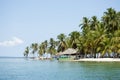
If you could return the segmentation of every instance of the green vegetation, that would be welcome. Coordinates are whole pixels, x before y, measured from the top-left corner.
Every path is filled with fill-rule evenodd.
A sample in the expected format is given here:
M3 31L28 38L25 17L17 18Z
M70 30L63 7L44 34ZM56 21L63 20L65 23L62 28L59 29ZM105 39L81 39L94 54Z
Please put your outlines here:
M82 24L81 22L79 26L82 30L82 32L76 31L71 32L67 37L64 33L63 35L63 33L57 36L58 41L56 41L52 38L48 41L46 40L40 44L36 43L32 43L30 47L26 47L25 51L24 52L24 56L28 57L27 56L31 53L34 55L36 52L40 56L45 53L51 53L49 54L54 55L59 52L62 52L67 49L70 48L78 49L78 52L79 54L85 56L83 57L87 57L88 53L89 54L91 58L92 57L96 58L97 56L95 55L99 53L101 55L98 57L104 57L107 53L108 57L120 57L120 12L118 12L112 8L108 8L106 12L104 12L103 17L102 15L101 20L97 20L99 19L95 16L91 17L90 19L86 17L83 17L83 19Z

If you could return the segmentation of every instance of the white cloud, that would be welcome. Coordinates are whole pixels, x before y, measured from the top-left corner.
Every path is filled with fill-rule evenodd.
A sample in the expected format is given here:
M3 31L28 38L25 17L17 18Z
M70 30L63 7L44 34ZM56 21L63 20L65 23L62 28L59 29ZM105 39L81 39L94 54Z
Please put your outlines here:
M13 37L12 40L11 40L0 42L0 46L5 46L6 47L11 46L15 46L23 43L23 40L19 38L15 37Z

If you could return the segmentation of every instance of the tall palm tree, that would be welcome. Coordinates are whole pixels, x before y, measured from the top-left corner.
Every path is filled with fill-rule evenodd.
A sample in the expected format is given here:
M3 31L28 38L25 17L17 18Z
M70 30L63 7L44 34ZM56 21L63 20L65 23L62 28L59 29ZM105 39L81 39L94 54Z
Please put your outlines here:
M102 18L102 22L105 28L104 29L106 30L106 34L109 35L105 38L104 38L103 42L104 44L104 48L102 52L102 56L103 55L106 53L110 53L108 54L113 53L117 53L118 49L119 50L117 45L119 45L119 42L116 42L119 40L117 35L117 38L115 34L120 28L120 21L119 12L117 12L112 8L108 8L106 12L104 12L104 16Z
M66 35L62 33L63 34L59 34L57 37L57 38L59 41L58 49L57 50L58 52L62 51L63 52L67 47L65 40L66 36Z
M108 57L110 57L110 55L112 52L111 47L112 47L111 43L111 39L107 37L104 37L102 41L99 43L102 45L101 48L101 56L99 57L104 57L105 54L108 54Z
M78 26L81 27L83 35L84 35L89 31L90 27L90 21L87 17L83 17L83 22Z
M55 42L53 38L50 38L49 46L48 49L48 53L50 53L52 55L56 54L57 50L56 52L56 40Z
M90 28L90 21L87 17L83 17L83 22L78 26L80 27L81 25L82 33L80 38L79 36L79 42L77 43L77 47L79 50L81 56L81 54L85 56L83 57L87 57L87 54L90 53L90 46L91 48L89 40L90 36L88 36L89 33L91 29Z
M113 53L117 55L117 57L120 56L120 12L115 11L113 8L108 8L106 12L104 12L104 14L102 18L102 20L98 20L96 16L91 17L91 19L86 18L88 17L83 17L83 19L82 23L78 26L81 27L82 31L81 33L77 31L74 31L69 34L67 38L65 34L62 33L57 36L58 41L56 41L52 38L51 37L49 44L46 40L39 45L39 48L37 43L34 43L30 46L30 49L29 48L29 47L26 47L24 54L27 57L30 51L29 51L31 48L32 50L32 54L34 55L38 50L39 55L41 55L47 52L48 53L54 54L58 51L58 52L62 51L62 52L68 48L74 48L74 49L78 48L80 53L84 54L84 57L87 57L87 54L92 55L90 56L96 58L96 54L99 53L101 53L101 57L105 57L104 56L107 52L110 58L111 53ZM56 50L57 48L57 51Z
M118 27L119 22L117 12L112 8L108 8L106 13L105 11L104 13L104 17L103 15L102 20L104 24L107 31L107 33L112 33L119 28Z
M117 12L118 24L118 30L120 30L120 12Z
M82 35L81 34L78 40L77 45L77 46L79 54L81 57L88 57L86 56L89 50L88 42L87 42L85 37Z
M102 23L99 22L96 16L93 16L89 23L89 27L86 28L86 31L84 31L85 35L84 33L81 38L83 38L79 40L80 42L78 44L79 49L80 47L80 51L81 49L83 53L84 52L86 58L86 54L89 54L95 58L96 58L96 53L100 51L100 49L99 51L100 47L98 47L100 42L101 42L103 37L104 37L105 31L103 27Z
M25 48L24 55L27 59L29 52L29 48L28 46Z
M120 30L116 30L113 35L111 39L111 47L112 51L114 54L119 55L120 45ZM117 57L119 56L115 56Z
M65 41L67 48L72 48L72 43L71 45L72 41L70 37L67 37L65 40Z
M96 30L97 26L98 28L99 22L96 16L93 16L91 20L90 21L90 29L92 30Z
M77 47L77 41L80 36L80 32L76 31L74 31L69 34L72 46L72 48L76 49Z
M47 45L47 41L45 41L41 43L38 48L38 52L39 56L42 56L45 52L46 54L48 43Z
M36 43L32 43L30 49L31 47L32 51L31 53L33 54L33 59L35 56L36 51L37 53L38 48L38 44Z
M103 35L104 34L104 29L102 29L102 24L100 23L97 18L98 17L94 16L92 17L92 19L90 20L90 26L91 28L90 28L90 31L88 32L89 34L88 34L88 37L90 37L89 39L90 39L90 46L91 46L91 54L93 54L94 58L96 58L96 53L98 52L96 51L100 41L101 41L101 38ZM91 37L90 36L91 36Z
M45 49L47 50L48 45L48 41L46 40L44 41Z
M42 41L42 48L44 53L48 52L47 51L48 43L46 39L43 43Z

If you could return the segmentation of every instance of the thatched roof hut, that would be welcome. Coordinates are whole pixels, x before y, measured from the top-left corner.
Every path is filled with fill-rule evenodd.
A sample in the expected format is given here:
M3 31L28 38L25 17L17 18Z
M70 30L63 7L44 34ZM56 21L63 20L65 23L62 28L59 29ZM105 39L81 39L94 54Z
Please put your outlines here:
M77 53L77 50L72 48L69 48L63 52L59 52L58 55L72 55Z

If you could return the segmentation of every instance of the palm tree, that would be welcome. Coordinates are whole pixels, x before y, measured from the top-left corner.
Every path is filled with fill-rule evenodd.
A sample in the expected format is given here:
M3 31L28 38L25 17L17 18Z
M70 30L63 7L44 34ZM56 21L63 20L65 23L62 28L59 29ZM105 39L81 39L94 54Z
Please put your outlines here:
M104 57L105 54L108 54L108 57L110 57L110 55L112 52L111 47L112 47L111 43L111 39L107 37L104 37L102 41L99 43L103 46L101 46L101 50L100 53L101 51L101 56L99 57Z
M84 33L81 38L80 40L79 38L79 43L77 44L79 49L80 49L80 51L84 52L85 56L85 58L87 54L91 54L91 57L94 56L92 57L96 58L96 53L100 51L100 49L99 45L102 40L102 39L105 35L104 36L105 32L105 31L103 27L103 24L99 22L96 16L93 16L91 20L89 22L88 27L86 27L85 31L84 29Z
M119 21L117 12L112 8L108 8L106 13L105 11L104 13L104 17L103 15L102 20L104 24L107 31L107 33L113 33L116 29L117 31L118 27Z
M58 49L57 50L58 52L62 51L63 52L67 47L65 40L66 36L66 35L62 33L63 34L58 35L57 38L59 41Z
M48 41L46 39L44 42L45 48L46 51L48 46Z
M44 42L43 42L39 45L38 50L39 57L43 55L47 50L47 43L46 45L47 41L46 41Z
M90 21L90 29L92 30L96 30L97 26L98 28L99 22L96 16L93 16L91 20Z
M52 55L56 54L57 50L56 52L56 40L55 42L53 38L50 38L49 46L50 45L48 48L48 53L50 53Z
M77 47L77 41L80 36L80 33L78 31L74 31L69 34L71 42L72 48L76 49Z
M96 58L97 48L98 48L99 43L100 43L101 39L103 36L105 32L105 30L103 29L102 23L99 22L96 16L93 16L92 19L90 20L90 27L91 27L90 31L88 32L89 34L88 34L88 37L90 37L89 39L90 39L90 46L91 46L91 54L93 54L94 58ZM91 37L90 36L91 36Z
M120 49L120 30L116 30L113 35L111 39L111 49L113 53L117 55L116 57L118 57Z
M48 43L46 39L43 43L42 41L42 48L44 53L48 52L47 51Z
M89 40L90 36L88 36L88 35L90 31L90 21L87 17L83 17L83 22L78 26L81 27L82 30L81 35L78 40L77 45L77 47L80 53L80 55L84 55L82 56L87 57L87 54L91 53L90 52L90 44Z
M89 49L88 50L88 45L86 40L84 36L82 35L81 35L78 40L77 45L78 51L80 56L82 57L86 57L87 54Z
M29 48L28 46L25 48L24 55L27 59L29 52Z
M118 23L118 30L120 30L120 12L117 12L117 17L118 21L117 19Z
M90 27L90 21L87 17L83 17L83 22L78 26L81 27L83 35L84 35L89 31Z
M67 48L72 48L72 43L71 45L72 41L70 37L67 37L65 40L65 41Z
M116 35L116 31L117 33L120 28L120 18L119 14L120 16L119 12L117 12L113 9L112 8L108 8L107 11L108 12L104 12L104 16L102 18L102 22L105 28L104 29L106 30L106 34L109 35L105 37L103 41L104 45L103 43L104 47L104 49L102 51L102 56L106 53L110 53L108 54L112 53L116 53L119 52L119 49L117 45L119 45L118 36L116 37L115 33Z
M120 12L115 11L113 8L108 8L106 12L104 12L104 14L102 18L102 20L98 20L96 16L91 17L91 19L86 18L88 17L83 17L83 19L82 23L78 26L81 27L82 31L81 33L77 31L74 31L69 34L67 38L66 35L62 33L57 36L58 41L56 41L52 38L50 38L50 42L48 44L47 40L46 40L39 45L39 47L37 43L34 43L30 46L30 49L27 46L23 55L27 57L30 51L28 50L33 49L32 50L32 54L34 55L38 50L38 52L40 56L45 53L48 52L46 53L54 54L58 51L58 52L62 51L62 52L68 48L72 48L76 49L76 48L78 49L80 53L84 54L84 57L87 57L88 54L95 58L97 53L101 53L101 56L99 57L104 57L107 52L110 58L111 53L113 53L117 55L118 58L120 54ZM56 50L57 47L57 51Z
M30 49L31 47L32 51L31 53L33 54L33 59L35 56L34 57L35 53L36 51L37 53L38 48L38 44L36 43L32 43Z

